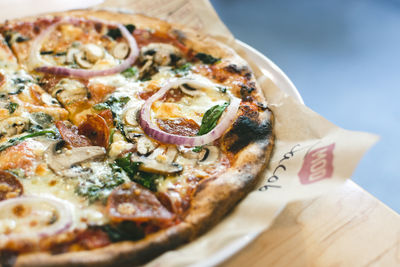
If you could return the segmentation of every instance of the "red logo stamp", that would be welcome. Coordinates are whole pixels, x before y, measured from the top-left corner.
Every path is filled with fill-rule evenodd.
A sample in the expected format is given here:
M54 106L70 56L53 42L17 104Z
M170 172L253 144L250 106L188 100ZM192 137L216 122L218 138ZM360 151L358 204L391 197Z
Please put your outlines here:
M333 150L335 146L335 143L319 148L312 150L306 154L305 159L304 157L303 165L301 169L298 174L301 184L308 184L313 183L319 181L323 179L331 178L333 173Z

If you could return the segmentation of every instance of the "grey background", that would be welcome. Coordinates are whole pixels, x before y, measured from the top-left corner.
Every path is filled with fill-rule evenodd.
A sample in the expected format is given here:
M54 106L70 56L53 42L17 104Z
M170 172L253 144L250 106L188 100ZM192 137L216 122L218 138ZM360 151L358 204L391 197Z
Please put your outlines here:
M400 197L398 197L400 188L400 167L398 138L400 131L400 18L400 1L396 0L252 0L210 0L221 18L236 37L257 49L272 60L286 73L296 86L308 106L338 126L351 130L365 131L378 134L381 138L378 144L369 151L360 163L352 177L354 181L396 211L400 213Z

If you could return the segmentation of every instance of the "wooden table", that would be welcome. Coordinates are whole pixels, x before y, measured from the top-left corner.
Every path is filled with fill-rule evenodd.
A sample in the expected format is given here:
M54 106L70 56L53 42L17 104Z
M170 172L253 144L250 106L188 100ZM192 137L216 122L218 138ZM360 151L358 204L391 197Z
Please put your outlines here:
M265 232L251 244L239 253L220 266L228 266L338 266L400 266L400 216L361 188L352 181L348 181L339 189L314 200L295 203L288 205L275 221L271 228Z

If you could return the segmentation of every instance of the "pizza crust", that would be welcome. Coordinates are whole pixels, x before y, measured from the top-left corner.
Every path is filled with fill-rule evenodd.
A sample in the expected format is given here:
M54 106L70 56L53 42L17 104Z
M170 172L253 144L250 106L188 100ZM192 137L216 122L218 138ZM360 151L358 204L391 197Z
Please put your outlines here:
M179 224L147 236L146 238L135 242L127 241L112 244L105 247L87 251L73 252L55 255L43 252L19 255L14 266L109 266L119 264L142 264L166 251L177 247L194 239L208 230L219 221L242 199L253 189L257 181L257 177L268 162L274 145L274 137L272 133L267 136L252 142L235 155L235 164L219 177L209 178L200 183L191 202L187 217ZM206 35L201 35L194 31L156 19L136 14L115 13L101 10L76 10L67 12L49 14L57 16L73 16L89 18L95 18L123 23L132 23L141 28L152 28L164 32L174 32L184 39L185 44L197 51L211 54L216 57L221 57L234 64L250 68L247 63L230 48ZM267 108L262 114L263 120L273 126L273 113ZM256 84L256 98L260 103L265 103L261 88ZM37 17L23 18L21 21L33 20ZM253 74L251 80L255 82L255 78ZM20 21L16 19L10 23Z

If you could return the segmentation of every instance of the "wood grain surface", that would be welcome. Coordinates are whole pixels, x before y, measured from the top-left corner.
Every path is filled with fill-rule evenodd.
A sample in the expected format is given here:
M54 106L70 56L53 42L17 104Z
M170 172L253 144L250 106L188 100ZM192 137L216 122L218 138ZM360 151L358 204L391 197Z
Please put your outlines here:
M314 200L289 204L276 220L271 228L265 232L251 244L239 253L220 266L340 266L400 266L400 216L362 189L352 181L348 181L343 187L325 196L320 197Z

